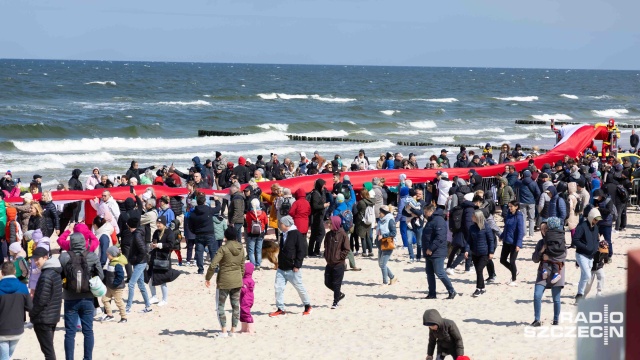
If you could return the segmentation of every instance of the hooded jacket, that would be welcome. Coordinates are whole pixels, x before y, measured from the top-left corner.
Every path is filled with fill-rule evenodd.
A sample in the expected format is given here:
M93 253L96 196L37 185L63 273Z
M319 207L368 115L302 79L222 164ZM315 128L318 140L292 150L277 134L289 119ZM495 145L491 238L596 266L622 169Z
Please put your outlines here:
M21 283L15 276L5 276L0 281L0 320L0 336L4 336L19 335L24 333L24 324L26 319L25 312L31 310L32 306L32 301L27 288L25 284Z
M311 205L312 215L315 221L316 219L320 221L322 220L322 216L324 213L325 208L324 206L326 198L324 194L324 187L326 183L323 179L317 179L314 185L314 189L312 191L310 205Z
M364 218L366 210L369 206L373 208L375 204L374 199L370 198L366 199L366 198L359 201L356 206L357 216L353 219L358 221L355 222L355 231L358 237L365 238L370 230L371 226L364 223Z
M197 236L208 235L214 235L213 215L220 213L220 201L215 201L215 207L212 208L211 206L205 204L196 206L191 213L188 218L189 226L190 231Z
M506 205L511 201L515 199L515 194L511 186L508 185L508 182L506 178L500 178L500 182L505 186L499 188L498 191L498 197L499 205L504 206L502 205Z
M566 217L567 211L566 206L566 202L559 195L555 187L552 186L547 189L551 194L549 205L549 217L556 217L561 219L564 221Z
M328 265L331 266L344 265L344 262L350 250L349 239L341 225L342 219L338 216L331 216L331 230L326 233L324 240L324 257Z
M249 169L245 166L245 160L243 157L239 157L238 165L234 168L232 172L236 177L238 181L240 184L244 184L248 183L251 177L249 173Z
M523 240L525 232L525 225L524 216L520 210L517 210L515 215L509 211L506 216L504 229L500 237L504 242L506 244L510 244L522 248L523 244Z
M61 278L62 268L59 259L55 258L51 258L45 262L42 267L40 276L35 289L33 300L33 306L30 312L30 321L34 324L56 325L60 321L60 317L62 301L62 282Z
M289 214L293 219L296 227L302 234L306 234L308 232L309 224L309 218L311 214L311 207L309 203L306 199L306 195L305 191L300 187L295 193L296 200L291 207Z
M569 209L567 209L568 215L567 224L570 230L575 229L579 222L579 216L576 212L576 206L578 202L582 198L577 193L577 182L571 182L566 185L568 185L568 193ZM583 203L583 207L589 204L588 203Z
M242 192L243 191L239 191L234 194L230 196L229 206L228 211L228 218L229 224L243 224L244 222L245 202L245 198Z
M254 291L255 283L252 277L255 268L253 264L247 261L244 265L245 271L242 280L243 285L241 290L240 297L240 301L241 313L248 314L250 315L251 309L254 303ZM241 315L240 321L245 322Z
M199 157L200 156L196 156L192 158L192 162L194 163L194 167L197 173L198 172L202 174L203 174L204 170L204 166L203 166Z
M75 233L70 236L70 250L61 254L59 260L63 270L62 273L62 277L65 278L69 276L64 270L65 266L70 260L69 252L72 251L76 255L86 254L86 260L90 274L89 277L97 276L102 280L104 277L101 264L98 255L92 252L87 252L87 245L84 236L80 233ZM66 300L74 300L88 298L93 298L93 294L91 292L85 293L78 293L64 289L63 292L63 298Z
M105 285L110 289L125 289L124 274L124 268L128 263L126 256L121 253L119 256L109 261L109 263L105 270Z
M471 251L473 255L480 256L486 256L495 252L496 243L494 237L493 232L486 222L483 229L480 229L478 225L474 223L469 230L469 246Z
M444 212L441 208L437 208L428 219L428 221L423 230L422 237L422 251L431 250L432 254L430 256L433 258L443 258L447 256L448 249L447 240L447 225L444 216Z
M31 204L29 203L24 203L19 205L15 205L14 208L18 211L17 216L16 218L20 225L22 229L23 233L27 231L28 231L29 220L31 216Z
M536 200L540 197L540 189L535 182L531 177L531 173L527 170L524 171L523 179L515 182L515 186L514 187L518 189L519 202L523 204L536 204Z
M228 240L218 251L214 257L207 271L205 279L208 281L213 277L216 267L219 267L218 273L216 281L217 285L217 289L233 289L242 288L243 284L243 278L245 270L245 253L242 244L235 240Z
M300 269L307 254L307 245L306 236L300 233L294 224L286 234L286 241L280 241L280 250L278 256L278 268L287 271L296 268Z
M72 171L72 175L68 182L68 186L69 190L73 191L74 190L83 190L83 188L82 184L79 179L79 177L82 172L80 169L75 169Z
M74 227L74 233L71 237L76 234L81 234L86 241L85 248L88 248L88 250L97 254L99 247L99 240L93 233L85 224L81 223L77 223ZM70 235L70 230L65 230L60 236L57 241L59 246L60 246L61 250L68 251L72 248L71 244Z
M572 238L572 244L571 246L576 248L576 253L584 256L592 260L594 255L598 250L599 238L599 232L598 225L592 226L590 225L591 219L585 217L581 223L576 227L575 232Z
M455 354L457 356L464 355L464 347L461 335L454 321L447 319L443 319L437 310L433 309L426 310L423 316L423 326L429 326L436 325L438 326L437 330L429 330L429 340L427 352L428 356L433 356L437 344L437 353Z
M616 209L613 201L610 196L606 195L602 189L594 190L594 201L600 212L603 220L598 222L598 226L611 226L615 223L615 219L614 215L617 215L617 209ZM595 197L600 197L602 200L599 201L595 200Z

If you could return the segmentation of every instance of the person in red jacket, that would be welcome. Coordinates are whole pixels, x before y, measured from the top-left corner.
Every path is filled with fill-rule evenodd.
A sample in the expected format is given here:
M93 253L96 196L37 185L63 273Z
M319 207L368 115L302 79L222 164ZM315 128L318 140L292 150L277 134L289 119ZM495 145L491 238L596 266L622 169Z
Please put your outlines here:
M246 232L246 243L247 251L249 255L249 259L256 269L260 269L262 258L262 247L267 227L268 221L266 213L262 211L260 202L257 198L251 199L251 210L247 211L245 218L247 224L245 228Z
M291 207L289 214L293 219L295 225L299 232L306 236L309 228L309 217L311 214L311 207L309 203L306 199L306 192L300 187L295 193L296 200Z

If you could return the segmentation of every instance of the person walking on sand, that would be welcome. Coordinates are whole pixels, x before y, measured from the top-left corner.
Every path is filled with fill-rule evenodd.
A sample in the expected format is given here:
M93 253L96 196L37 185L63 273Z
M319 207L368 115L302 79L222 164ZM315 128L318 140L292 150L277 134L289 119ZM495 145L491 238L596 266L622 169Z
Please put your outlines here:
M61 277L62 269L60 262L57 258L49 258L49 251L44 248L39 247L34 250L32 258L38 268L42 270L38 279L33 298L33 306L29 314L30 320L33 324L33 328L45 360L55 360L56 358L53 342L56 326L60 320L60 315L62 304L62 281Z
M325 235L324 246L325 250L324 257L327 263L325 268L324 281L326 287L334 292L332 309L338 308L338 304L346 295L340 291L344 275L345 267L345 260L350 250L348 237L341 225L343 220L338 216L331 216L331 230Z
M476 210L473 214L473 224L469 230L469 247L476 273L477 280L476 283L476 290L473 294L474 298L482 295L486 292L483 274L484 269L489 259L491 259L495 250L495 240L492 230L487 226L485 226L485 216L481 210Z
M228 227L225 231L225 237L227 241L218 251L212 260L205 277L205 285L208 289L212 283L210 281L219 265L219 269L216 280L216 305L221 331L220 337L234 336L240 317L240 296L243 285L243 278L245 271L245 254L242 244L236 239L237 233L234 228ZM233 310L232 315L232 324L229 334L226 330L226 315L223 307L228 296Z
M447 226L444 217L444 211L430 203L425 210L425 216L429 219L422 233L422 249L425 249L426 269L428 288L428 294L426 299L436 299L436 284L435 277L437 276L442 282L449 294L448 299L454 299L457 294L453 287L451 282L446 273L444 266L444 262L447 255Z
M437 354L435 360L441 360L450 354L454 360L464 355L464 347L461 335L455 322L451 320L442 318L438 311L434 309L429 309L424 312L423 317L423 325L429 327L429 339L426 360L434 360L434 351Z
M16 269L13 263L9 262L5 262L1 265L0 294L0 325L0 359L12 359L16 347L24 332L25 312L31 310L32 306L32 300L26 285L16 278Z
M297 291L304 305L304 309L303 316L311 314L312 309L309 296L302 282L302 277L301 268L308 249L305 236L298 231L291 216L285 216L281 218L279 227L281 232L280 237L280 251L278 255L278 267L275 280L276 311L269 314L270 318L282 315L286 315L284 300L284 288L289 281Z
M254 292L255 282L252 277L253 272L255 268L251 262L245 262L245 271L243 277L243 284L240 295L240 311L241 333L254 334L254 322L251 313L251 308L254 303Z
M525 222L524 216L520 209L522 208L520 203L514 200L508 203L508 211L505 217L505 222L504 229L499 239L503 240L503 245L500 258L500 263L511 271L511 280L506 285L513 286L517 286L517 276L518 272L516 262L518 254L523 244L523 240L526 233Z
M378 224L378 240L377 238L378 246L378 258L379 266L382 272L383 280L383 284L393 285L397 280L387 265L393 251L394 244L394 240L396 236L396 228L394 218L389 207L384 204L380 209L380 216L381 218Z

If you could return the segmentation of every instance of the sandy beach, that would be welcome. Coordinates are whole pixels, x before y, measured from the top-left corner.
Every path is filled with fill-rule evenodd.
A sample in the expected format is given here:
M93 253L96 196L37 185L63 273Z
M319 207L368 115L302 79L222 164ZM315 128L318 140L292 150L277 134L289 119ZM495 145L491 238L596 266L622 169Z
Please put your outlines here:
M177 267L183 274L169 286L169 304L164 307L153 306L153 314L138 313L143 307L141 294L136 289L134 305L127 324L94 322L95 342L94 359L166 359L178 357L186 359L228 357L239 359L272 358L357 359L425 359L427 350L428 329L422 325L422 314L426 309L435 308L445 317L454 320L462 333L466 355L474 359L543 359L547 358L572 359L576 357L575 340L525 338L523 329L533 321L533 288L537 267L530 259L535 241L526 240L518 258L519 286L511 287L504 284L508 278L508 271L496 262L498 284L487 284L487 294L477 299L470 296L475 289L475 274L457 274L451 277L456 291L463 294L452 301L444 300L447 292L438 280L438 300L425 300L427 285L423 262L410 264L406 251L395 250L389 266L400 281L391 286L383 286L377 256L372 259L356 258L361 272L346 271L342 291L347 295L337 310L330 309L332 293L323 286L325 259L305 259L302 278L312 300L313 314L302 317L303 307L293 287L286 287L285 298L288 313L286 317L269 318L267 314L275 310L274 287L275 271L264 269L253 274L256 283L253 313L257 333L253 335L238 334L235 338L217 338L219 327L215 312L214 289L204 288L204 277L196 274L196 267ZM636 242L640 221L639 212L629 209L629 230L614 235L615 256L612 263L605 266L606 280L604 295L623 292L626 288L627 250L640 247ZM562 311L575 311L574 299L579 272L575 267L575 250L568 250L567 284L562 293ZM41 359L42 355L33 331L28 329L18 345L14 359ZM553 312L550 291L543 297L542 318L543 326L551 323ZM54 340L57 356L63 358L64 323L61 318ZM83 337L79 332L76 337L76 354L81 354ZM272 265L263 259L263 268ZM589 296L595 296L595 288Z

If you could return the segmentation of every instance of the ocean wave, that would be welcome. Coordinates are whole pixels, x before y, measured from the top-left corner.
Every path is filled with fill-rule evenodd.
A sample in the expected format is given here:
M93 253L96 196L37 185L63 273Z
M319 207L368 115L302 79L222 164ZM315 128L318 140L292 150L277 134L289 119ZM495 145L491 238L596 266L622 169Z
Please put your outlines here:
M393 136L416 136L420 134L420 131L416 130L406 130L404 131L399 131L387 132L386 135Z
M343 130L327 130L323 131L309 132L305 133L293 134L290 135L296 135L310 137L342 137L347 136L350 134L349 133Z
M426 99L418 98L416 99L412 99L412 101L421 101L430 102L445 103L458 102L459 100L455 98L436 98Z
M281 99L285 100L298 99L308 99L309 97L309 95L300 94L296 94L290 95L291 94L278 93L277 96Z
M549 129L549 126L547 125L528 125L526 126L522 126L522 129L529 130L531 131L534 130Z
M117 83L114 81L92 81L84 84L87 85L102 85L113 86L117 86Z
M369 132L371 131L365 130L364 129L362 130L355 131L351 134L361 134L371 136L373 136L373 133Z
M496 138L503 140L517 140L524 139L528 137L528 134L507 134L503 135L497 135Z
M283 132L269 131L261 133L233 136L220 136L185 138L123 138L119 137L105 138L86 138L75 140L45 140L23 141L12 141L15 147L19 150L31 153L80 152L85 152L89 150L97 151L108 150L148 150L169 149L192 148L194 143L200 146L214 146L244 143L258 143L288 141L288 137Z
M549 121L552 119L560 121L566 121L574 119L568 115L564 114L544 114L542 115L531 115L532 118L543 121Z
M611 96L607 95L602 95L598 96L589 96L589 98L597 100L610 99L611 99Z
M430 138L435 142L442 143L451 143L455 142L455 138L452 136L443 136L441 137L434 137Z
M494 99L506 101L510 101L525 102L537 101L539 97L535 96L525 96L523 97L494 97Z
M604 110L591 110L594 115L599 117L614 118L618 117L618 118L626 116L623 114L627 114L630 112L626 109L608 109Z
M343 103L355 101L358 99L352 98L346 98L326 97L322 97L318 95L311 95L312 99L321 101L326 102L339 103Z
M185 102L181 101L167 101L157 102L156 105L175 106L187 106L191 105L200 106L211 106L211 103L203 100L198 100L194 101L189 101Z
M391 116L397 113L401 113L400 112L399 110L383 110L379 112L385 115L390 116Z
M212 95L206 94L204 95L203 96L203 97L210 98L212 97Z
M265 100L273 100L278 98L278 95L275 93L259 93L261 94L257 94L257 96Z
M269 129L278 130L284 132L288 130L289 125L287 124L266 123L265 123L263 124L256 125L256 126L262 129L269 130Z
M567 94L561 94L560 97L569 98L567 99L572 99L576 100L580 98L579 97L575 95Z
M419 129L426 129L438 127L434 121L430 120L424 120L422 121L416 121L407 123L411 126L411 127Z
M500 128L481 128L479 129L463 129L441 130L430 130L420 131L420 133L425 134L449 135L453 135L455 136L459 135L468 136L473 135L477 135L483 132L496 133L504 133L505 131Z

